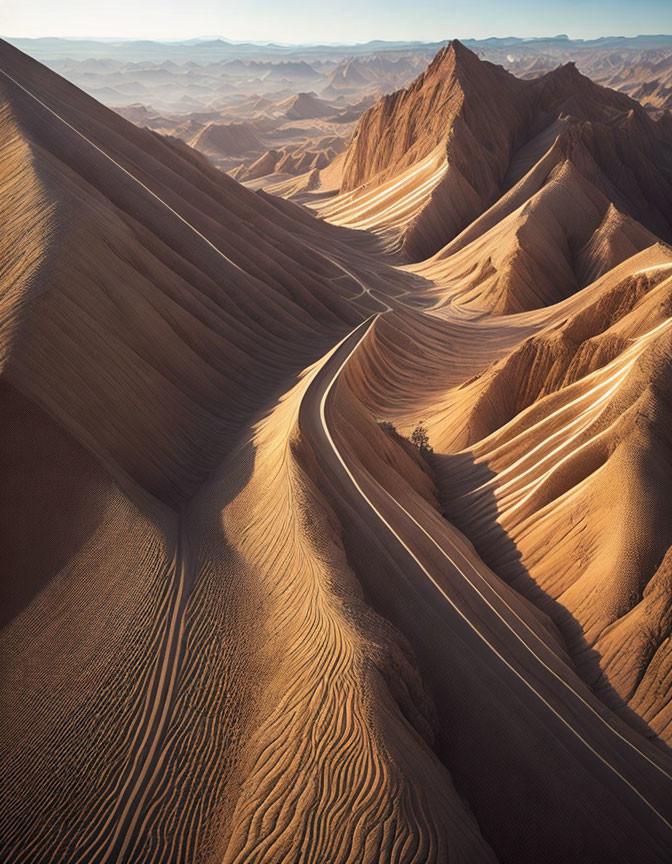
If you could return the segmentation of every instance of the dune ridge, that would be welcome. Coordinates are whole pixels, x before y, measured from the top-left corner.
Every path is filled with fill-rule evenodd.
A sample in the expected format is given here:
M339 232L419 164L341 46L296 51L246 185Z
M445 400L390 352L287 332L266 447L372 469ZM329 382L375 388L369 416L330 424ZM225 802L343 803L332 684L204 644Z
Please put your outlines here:
M408 87L380 100L362 116L344 162L339 198L326 200L319 211L335 222L378 231L417 262L438 252L506 194L510 201L516 193L510 188L524 179L551 146L556 151L551 166L546 158L545 173L556 163L568 162L613 203L668 242L671 237L667 168L670 156L664 121L654 121L639 104L625 95L594 84L570 62L538 78L523 80L479 58L456 40L441 50L429 67ZM431 175L424 172L426 163L432 164ZM609 180L616 170L618 182Z

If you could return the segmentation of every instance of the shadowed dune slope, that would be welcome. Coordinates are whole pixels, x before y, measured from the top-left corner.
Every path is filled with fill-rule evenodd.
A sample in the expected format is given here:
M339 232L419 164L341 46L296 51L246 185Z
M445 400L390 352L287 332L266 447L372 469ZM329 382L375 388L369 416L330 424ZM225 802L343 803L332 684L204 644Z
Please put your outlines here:
M12 379L24 381L29 393L119 467L160 497L173 501L190 492L264 399L279 389L280 382L321 354L335 333L358 320L355 309L338 301L343 292L329 278L330 264L312 254L294 235L304 232L319 245L320 235L300 212L279 211L196 158L188 160L148 132L138 130L8 47L7 74L20 75L24 87L39 85L41 99L66 122L62 122L10 80L3 77L9 133L22 137L37 184L65 212L43 242L50 252L48 277L33 289L28 281L10 329L20 332L11 357ZM39 197L26 219L44 220ZM103 381L97 373L99 365L108 371ZM62 374L66 362L73 368L72 375ZM70 123L91 141L85 140L65 123Z

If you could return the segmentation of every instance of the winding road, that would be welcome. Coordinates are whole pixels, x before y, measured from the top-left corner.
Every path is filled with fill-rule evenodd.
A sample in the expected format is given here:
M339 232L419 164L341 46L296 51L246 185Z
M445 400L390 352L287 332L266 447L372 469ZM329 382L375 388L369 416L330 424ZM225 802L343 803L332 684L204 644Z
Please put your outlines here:
M423 598L435 607L440 606L446 628L450 624L447 615L458 617L477 653L487 655L486 663L500 665L499 674L537 720L596 780L596 788L614 793L650 839L653 852L639 861L669 861L672 844L672 772L662 764L666 756L612 714L493 587L445 533L438 540L365 469L349 465L337 442L338 432L333 428L335 387L344 368L381 315L374 315L354 329L333 351L311 383L303 399L299 421L303 433L308 437L328 482L381 540L381 545L398 547L392 555L398 562L402 554L408 582L401 589L408 608ZM584 796L590 801L593 790L577 790L577 802Z

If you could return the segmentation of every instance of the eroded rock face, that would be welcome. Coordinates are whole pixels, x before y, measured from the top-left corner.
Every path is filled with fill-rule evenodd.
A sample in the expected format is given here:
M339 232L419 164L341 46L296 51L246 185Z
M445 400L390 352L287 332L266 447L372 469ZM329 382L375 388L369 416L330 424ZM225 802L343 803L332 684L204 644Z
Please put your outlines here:
M341 191L352 194L358 190L372 199L369 227L384 226L401 206L400 197L414 195L413 185L406 190L404 178L431 156L440 170L436 170L424 196L417 195L402 224L395 226L408 256L417 261L437 252L505 194L543 154L537 150L550 147L558 138L558 158L567 160L621 209L667 240L672 238L669 169L672 159L664 125L651 119L640 105L624 95L594 84L569 63L533 80L519 80L496 65L482 61L457 41L440 51L430 66L408 88L384 97L364 114L345 158ZM343 210L343 223L348 221L347 209ZM371 194L379 186L382 195Z

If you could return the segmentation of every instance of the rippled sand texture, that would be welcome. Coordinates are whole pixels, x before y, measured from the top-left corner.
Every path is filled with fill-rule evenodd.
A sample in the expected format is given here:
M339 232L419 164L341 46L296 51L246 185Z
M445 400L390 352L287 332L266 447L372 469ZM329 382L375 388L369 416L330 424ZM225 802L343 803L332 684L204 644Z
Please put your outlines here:
M316 211L240 185L185 145L135 127L5 43L0 43L1 334L3 618L2 622L0 858L7 862L152 862L352 864L356 862L667 862L672 844L670 501L669 373L672 312L671 140L629 97L603 90L567 66L533 82L519 81L454 43L407 89L367 111L343 160L340 195L306 198ZM406 438L421 420L435 452L425 455Z

